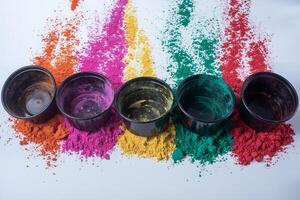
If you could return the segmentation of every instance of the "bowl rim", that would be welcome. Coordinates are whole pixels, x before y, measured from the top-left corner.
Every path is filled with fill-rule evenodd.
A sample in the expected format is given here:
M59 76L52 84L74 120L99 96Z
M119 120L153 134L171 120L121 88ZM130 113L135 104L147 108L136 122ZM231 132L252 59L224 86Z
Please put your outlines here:
M170 86L164 81L158 78L149 76L142 76L144 77L140 77L134 78L124 83L119 89L116 95L114 103L117 113L124 119L130 122L138 124L145 124L152 123L158 121L167 116L171 113L174 103L174 97L173 92ZM140 81L147 81L156 83L161 85L166 88L170 92L172 100L172 102L169 109L160 116L156 118L152 119L148 121L141 121L132 119L124 115L119 109L118 104L119 98L121 91L122 91L131 84Z
M180 110L181 111L188 117L194 121L197 121L207 123L216 123L221 122L228 118L233 114L235 107L236 102L236 98L233 91L229 85L221 78L217 77L219 76L204 74L195 74L197 75L193 75L183 80L179 85L176 92L176 98L177 104ZM221 118L220 118L213 120L207 120L196 117L188 113L183 107L180 102L179 96L186 85L187 84L194 80L202 78L203 77L210 77L214 79L217 79L224 82L225 85L227 86L232 97L232 105L233 103L231 110L226 115Z
M79 72L74 74L73 74L63 81L59 87L57 91L56 99L56 103L59 110L63 115L70 119L75 120L91 120L103 115L109 111L112 106L114 101L115 91L114 87L112 83L105 75L95 72ZM105 110L91 117L78 117L71 115L64 110L61 106L59 102L59 101L61 97L61 93L64 88L69 82L80 78L84 78L85 77L95 77L95 78L103 80L109 83L110 85L113 97L112 100Z
M285 78L282 76L276 73L272 72L257 72L247 77L242 86L241 95L241 103L245 106L246 110L250 113L251 116L259 120L269 123L277 124L280 123L287 121L292 118L295 114L298 108L299 101L297 92L293 85ZM275 78L280 81L284 84L286 85L287 89L289 89L292 95L294 96L295 100L295 108L293 112L290 115L283 119L279 120L272 120L264 118L253 111L248 107L248 104L245 98L245 92L249 83L258 78L262 76L267 76Z
M16 70L8 76L8 77L3 85L1 93L1 101L4 108L7 113L13 117L18 119L29 120L33 119L41 115L42 114L55 102L57 89L57 85L54 77L50 71L44 67L39 65L27 65L29 66L24 66ZM36 114L31 116L21 116L17 115L13 112L11 110L8 106L7 103L6 98L5 98L8 86L16 77L24 73L28 72L29 71L38 71L42 72L47 75L51 79L53 90L53 97L52 95L51 101L43 110Z

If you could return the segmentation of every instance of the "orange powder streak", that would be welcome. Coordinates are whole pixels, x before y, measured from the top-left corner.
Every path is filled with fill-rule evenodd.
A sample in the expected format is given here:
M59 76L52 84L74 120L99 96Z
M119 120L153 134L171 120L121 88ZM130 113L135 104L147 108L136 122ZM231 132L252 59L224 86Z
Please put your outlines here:
M49 32L42 37L43 46L41 55L37 56L33 59L35 65L40 65L49 70L53 75L56 80L57 84L59 84L67 77L75 72L75 65L77 64L76 49L79 42L78 38L76 36L82 17L76 15L75 17L65 22L61 22L57 20L54 20L54 25ZM68 131L62 122L64 118L58 114L45 123L37 124L23 120L13 120L13 128L17 131L17 136L21 139L20 144L23 145L33 144L37 145L41 155L46 158L48 167L55 166L53 163L56 159L61 147L59 142L68 135Z
M79 4L79 0L71 0L71 10L73 11L77 8Z

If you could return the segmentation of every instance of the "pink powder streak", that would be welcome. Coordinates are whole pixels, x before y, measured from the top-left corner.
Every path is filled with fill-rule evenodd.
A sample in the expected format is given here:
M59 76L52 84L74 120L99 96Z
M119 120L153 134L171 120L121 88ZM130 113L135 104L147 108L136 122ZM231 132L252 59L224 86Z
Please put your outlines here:
M102 32L94 32L90 37L86 47L83 50L83 52L78 54L79 60L79 72L88 71L99 72L105 74L112 82L115 88L118 89L121 85L123 81L123 70L125 65L122 61L127 52L127 46L125 40L125 33L123 27L123 21L125 9L128 0L119 0L116 5ZM69 136L64 141L62 148L64 152L74 152L79 154L86 158L94 156L106 159L110 159L109 152L116 146L118 137L124 132L120 128L121 120L114 110L113 110L110 118L107 123L107 125L96 132L92 133L82 131L75 129L65 118L65 124L69 131Z
M84 54L79 55L79 71L90 71L101 72L107 76L112 82L115 88L118 89L121 85L123 81L123 70L125 65L122 61L127 52L127 47L125 39L125 34L123 24L123 20L125 12L125 7L129 0L119 0L114 8L110 17L108 20L107 24L105 24L103 28L103 32L91 36L86 48Z

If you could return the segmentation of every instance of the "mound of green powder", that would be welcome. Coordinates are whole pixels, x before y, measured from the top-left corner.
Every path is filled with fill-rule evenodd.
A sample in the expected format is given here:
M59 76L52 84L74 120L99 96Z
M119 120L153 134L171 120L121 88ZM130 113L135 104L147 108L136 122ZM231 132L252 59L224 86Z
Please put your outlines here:
M181 124L177 122L176 129L176 136L175 140L176 148L172 155L174 162L179 162L183 160L187 155L191 157L192 162L198 161L201 164L211 164L216 161L220 161L225 159L220 157L230 151L232 146L233 142L230 131L231 127L231 123L224 123L224 126L220 127L214 126L208 129L200 135L200 134L195 133L188 130Z

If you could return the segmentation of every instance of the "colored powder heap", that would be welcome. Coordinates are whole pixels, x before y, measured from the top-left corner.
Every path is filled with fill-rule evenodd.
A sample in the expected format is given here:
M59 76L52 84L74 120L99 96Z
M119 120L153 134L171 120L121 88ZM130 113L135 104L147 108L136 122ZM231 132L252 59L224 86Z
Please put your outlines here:
M114 123L109 123L98 131L94 133L91 133L78 130L71 126L67 119L65 120L65 124L70 133L69 135L62 145L63 151L75 152L81 155L85 158L91 157L95 156L104 159L110 159L109 153L114 147L116 145L118 136L122 134L122 130L119 128L115 128L120 125L120 120L114 112L114 110L110 119Z
M80 1L80 0L71 0L71 7L70 7L73 12L78 6Z
M67 22L62 22L58 20L51 20L50 23L54 23L49 32L43 36L43 42L42 55L34 57L34 63L43 66L53 73L53 74L58 84L74 72L74 68L73 68L77 61L75 54L75 49L79 40L76 36L78 30L77 28L80 23L81 17L76 16ZM54 166L52 162L55 161L60 149L60 140L61 140L68 135L68 131L62 124L62 116L56 115L53 119L41 124L34 124L30 122L22 120L13 120L13 126L21 140L20 144L25 145L31 143L39 146L37 149L41 150L41 155L47 159L48 166Z
M205 73L220 76L219 62L215 60L217 58L218 52L219 40L217 36L211 33L207 36L202 32L206 32L202 29L196 28L194 29L192 47L194 48L192 56L182 46L182 36L180 30L188 26L193 15L194 5L192 0L176 0L177 8L172 9L171 13L171 17L167 23L166 29L164 32L164 38L163 45L165 50L170 54L171 60L171 64L168 68L175 83L173 86L174 90L182 80L196 73ZM190 131L184 128L182 124L178 122L175 115L176 127L176 140L175 138L176 149L172 156L175 162L181 161L186 156L191 156L192 161L199 161L201 164L212 163L218 160L222 160L221 156L231 150L232 142L230 131L231 124L229 121L223 128L217 128L215 127L202 134L206 136L201 136ZM200 64L198 66L196 60L200 60ZM203 28L207 28L204 25Z
M191 156L192 162L197 161L201 164L211 164L217 161L226 160L220 156L225 154L231 150L232 143L233 143L230 132L231 127L231 123L226 123L224 127L219 128L215 127L211 127L208 131L200 135L189 131L182 126L184 125L176 125L176 138L175 142L177 149L173 152L172 157L175 162L181 161L187 155Z
M47 164L49 167L54 166L51 161L56 161L58 153L60 149L60 141L65 138L68 134L67 129L60 123L63 119L61 115L57 115L45 123L39 124L35 124L29 121L23 120L18 120L14 121L13 127L16 131L20 133L21 138L20 145L28 145L29 143L33 143L39 145L38 149L41 153L41 155L47 159Z
M153 60L151 53L151 49L148 38L146 36L143 30L139 29L135 10L130 1L126 8L125 17L125 21L126 41L128 45L128 53L125 59L126 67L124 73L125 80L129 80L141 76L155 76ZM151 158L155 158L158 160L167 160L175 148L173 141L175 137L175 127L171 122L167 129L163 132L156 136L150 137L143 137L137 136L132 133L126 129L124 133L118 140L120 148L125 155L136 155L140 157Z
M122 60L126 52L125 35L124 37L123 22L124 12L127 1L123 0L119 0L113 10L108 22L104 25L103 32L93 32L90 36L87 45L79 55L79 71L90 71L104 73L113 83L116 89L118 89L123 81L122 79L122 75L124 64ZM67 121L65 121L70 133L64 142L63 147L64 151L79 153L85 158L95 156L106 159L110 159L109 152L113 149L117 142L117 139L123 132L120 126L121 122L115 111L113 111L109 121L106 126L95 132L91 133L78 130L74 128Z
M249 128L244 124L240 122L242 124L238 124L233 128L232 133L234 144L232 151L237 158L240 164L245 165L250 164L254 160L261 162L265 158L268 167L272 162L272 158L280 152L285 151L285 146L290 144L294 141L293 138L294 132L290 125L282 124L274 130L270 132L257 132Z
M123 135L119 138L118 142L123 154L128 155L135 155L139 157L146 158L154 158L158 160L168 160L168 159L175 148L174 140L175 138L175 126L171 123L170 123L165 131L156 136L150 137L145 137L137 136L132 133L126 129Z
M241 90L242 82L247 76L253 73L263 71L269 71L270 69L268 61L269 52L267 47L269 40L268 38L256 39L257 37L249 22L249 17L251 2L251 0L231 0L227 12L227 26L225 29L225 37L222 46L221 66L224 78L229 85L235 89L235 92L239 99ZM282 124L274 130L269 132L261 132L253 130L240 121L239 114L237 111L234 116L234 125L232 131L232 135L234 140L233 149L233 154L237 159L239 164L244 165L250 164L253 160L260 161L266 160L268 165L270 165L272 158L280 152L285 150L286 146L292 143L294 132L291 126L287 124Z
M107 23L104 25L103 32L97 32L92 35L90 35L87 47L84 48L83 53L79 55L80 60L79 65L80 71L99 71L103 73L111 80L117 90L120 87L123 81L123 72L124 66L123 59L127 52L127 46L125 40L125 36L123 24L123 20L125 12L125 7L127 3L127 0L118 0L116 5Z

